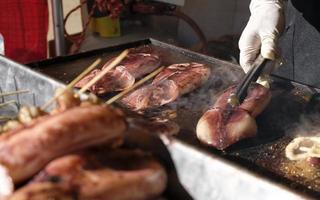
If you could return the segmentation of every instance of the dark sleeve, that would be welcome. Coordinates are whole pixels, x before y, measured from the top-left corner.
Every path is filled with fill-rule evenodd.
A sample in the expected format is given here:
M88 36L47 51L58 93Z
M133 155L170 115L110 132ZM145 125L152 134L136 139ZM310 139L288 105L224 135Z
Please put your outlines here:
M306 20L320 32L320 1L318 0L307 0L309 1L301 0L290 0L292 1L292 5L301 13Z

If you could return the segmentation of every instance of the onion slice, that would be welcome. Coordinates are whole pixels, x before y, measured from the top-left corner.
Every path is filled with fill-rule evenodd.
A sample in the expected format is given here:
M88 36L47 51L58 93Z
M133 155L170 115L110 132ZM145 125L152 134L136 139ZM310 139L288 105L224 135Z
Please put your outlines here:
M291 160L301 160L309 158L309 157L320 158L320 137L298 137L288 144L285 151L286 155L287 158Z

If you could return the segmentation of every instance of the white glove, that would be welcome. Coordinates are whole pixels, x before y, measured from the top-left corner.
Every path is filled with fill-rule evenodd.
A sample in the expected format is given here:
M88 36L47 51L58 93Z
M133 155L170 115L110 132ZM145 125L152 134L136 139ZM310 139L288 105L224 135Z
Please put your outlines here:
M246 27L242 33L239 43L240 55L240 64L245 72L249 71L250 67L255 60L258 54L261 52L262 56L268 59L274 60L278 54L277 45L277 41L280 35L284 29L285 21L283 10L283 0L251 0L250 7L251 16Z

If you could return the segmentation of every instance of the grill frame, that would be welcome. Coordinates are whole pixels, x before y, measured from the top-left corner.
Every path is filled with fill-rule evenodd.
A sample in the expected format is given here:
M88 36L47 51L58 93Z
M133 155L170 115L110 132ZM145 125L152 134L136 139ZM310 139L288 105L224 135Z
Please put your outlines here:
M215 150L202 144L195 138L194 133L188 127L183 125L181 133L167 144L176 166L178 174L183 184L194 198L198 199L213 198L252 197L258 195L263 199L268 199L276 197L293 198L300 198L319 197L319 191L308 188L310 186L289 178L274 169L268 169L268 163L264 163L270 157L258 158L265 153L269 153L268 148L275 145L280 145L279 149L273 151L279 151L294 136L287 132L277 136L272 134L261 137L259 133L271 131L269 122L273 115L282 111L283 106L277 106L277 104L285 103L292 98L298 98L293 102L302 107L297 108L295 112L289 113L291 115L302 112L307 105L308 101L315 92L319 92L319 89L311 87L273 76L272 90L273 94L273 101L267 110L257 119L259 127L268 131L259 131L257 139L247 140L233 146L225 152ZM244 75L239 66L152 39L146 39L121 45L85 52L79 54L55 58L27 64L31 69L0 56L0 74L6 74L6 79L0 80L0 86L3 91L22 89L30 89L33 96L42 96L35 101L31 102L30 98L23 95L18 95L10 97L4 100L16 99L23 104L30 104L41 105L51 97L55 88L60 87L71 80L82 71L81 67L86 67L98 57L103 56L106 60L124 49L149 44L165 49L171 54L170 61L177 57L176 62L186 62L195 61L207 64L211 66L226 67L232 72L232 77L228 80L231 84L236 82ZM210 185L202 183L210 181L210 179L217 180L216 184ZM274 118L287 117L288 112L278 114ZM288 118L286 122L298 123L297 119ZM256 188L247 191L243 190L243 186ZM232 192L225 185L235 185ZM288 110L297 105L289 103ZM281 152L273 152L278 156ZM42 74L32 71L39 70ZM226 176L233 177L227 180ZM170 64L169 60L165 64ZM191 97L187 95L185 99ZM190 171L194 172L190 176Z

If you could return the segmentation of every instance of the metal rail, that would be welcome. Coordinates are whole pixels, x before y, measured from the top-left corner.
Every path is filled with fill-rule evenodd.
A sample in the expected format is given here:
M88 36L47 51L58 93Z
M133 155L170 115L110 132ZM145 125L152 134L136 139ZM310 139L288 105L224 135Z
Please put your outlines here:
M55 50L56 56L61 56L66 55L66 43L64 35L64 18L63 13L62 0L51 0L52 4L53 25L53 26L55 42Z

